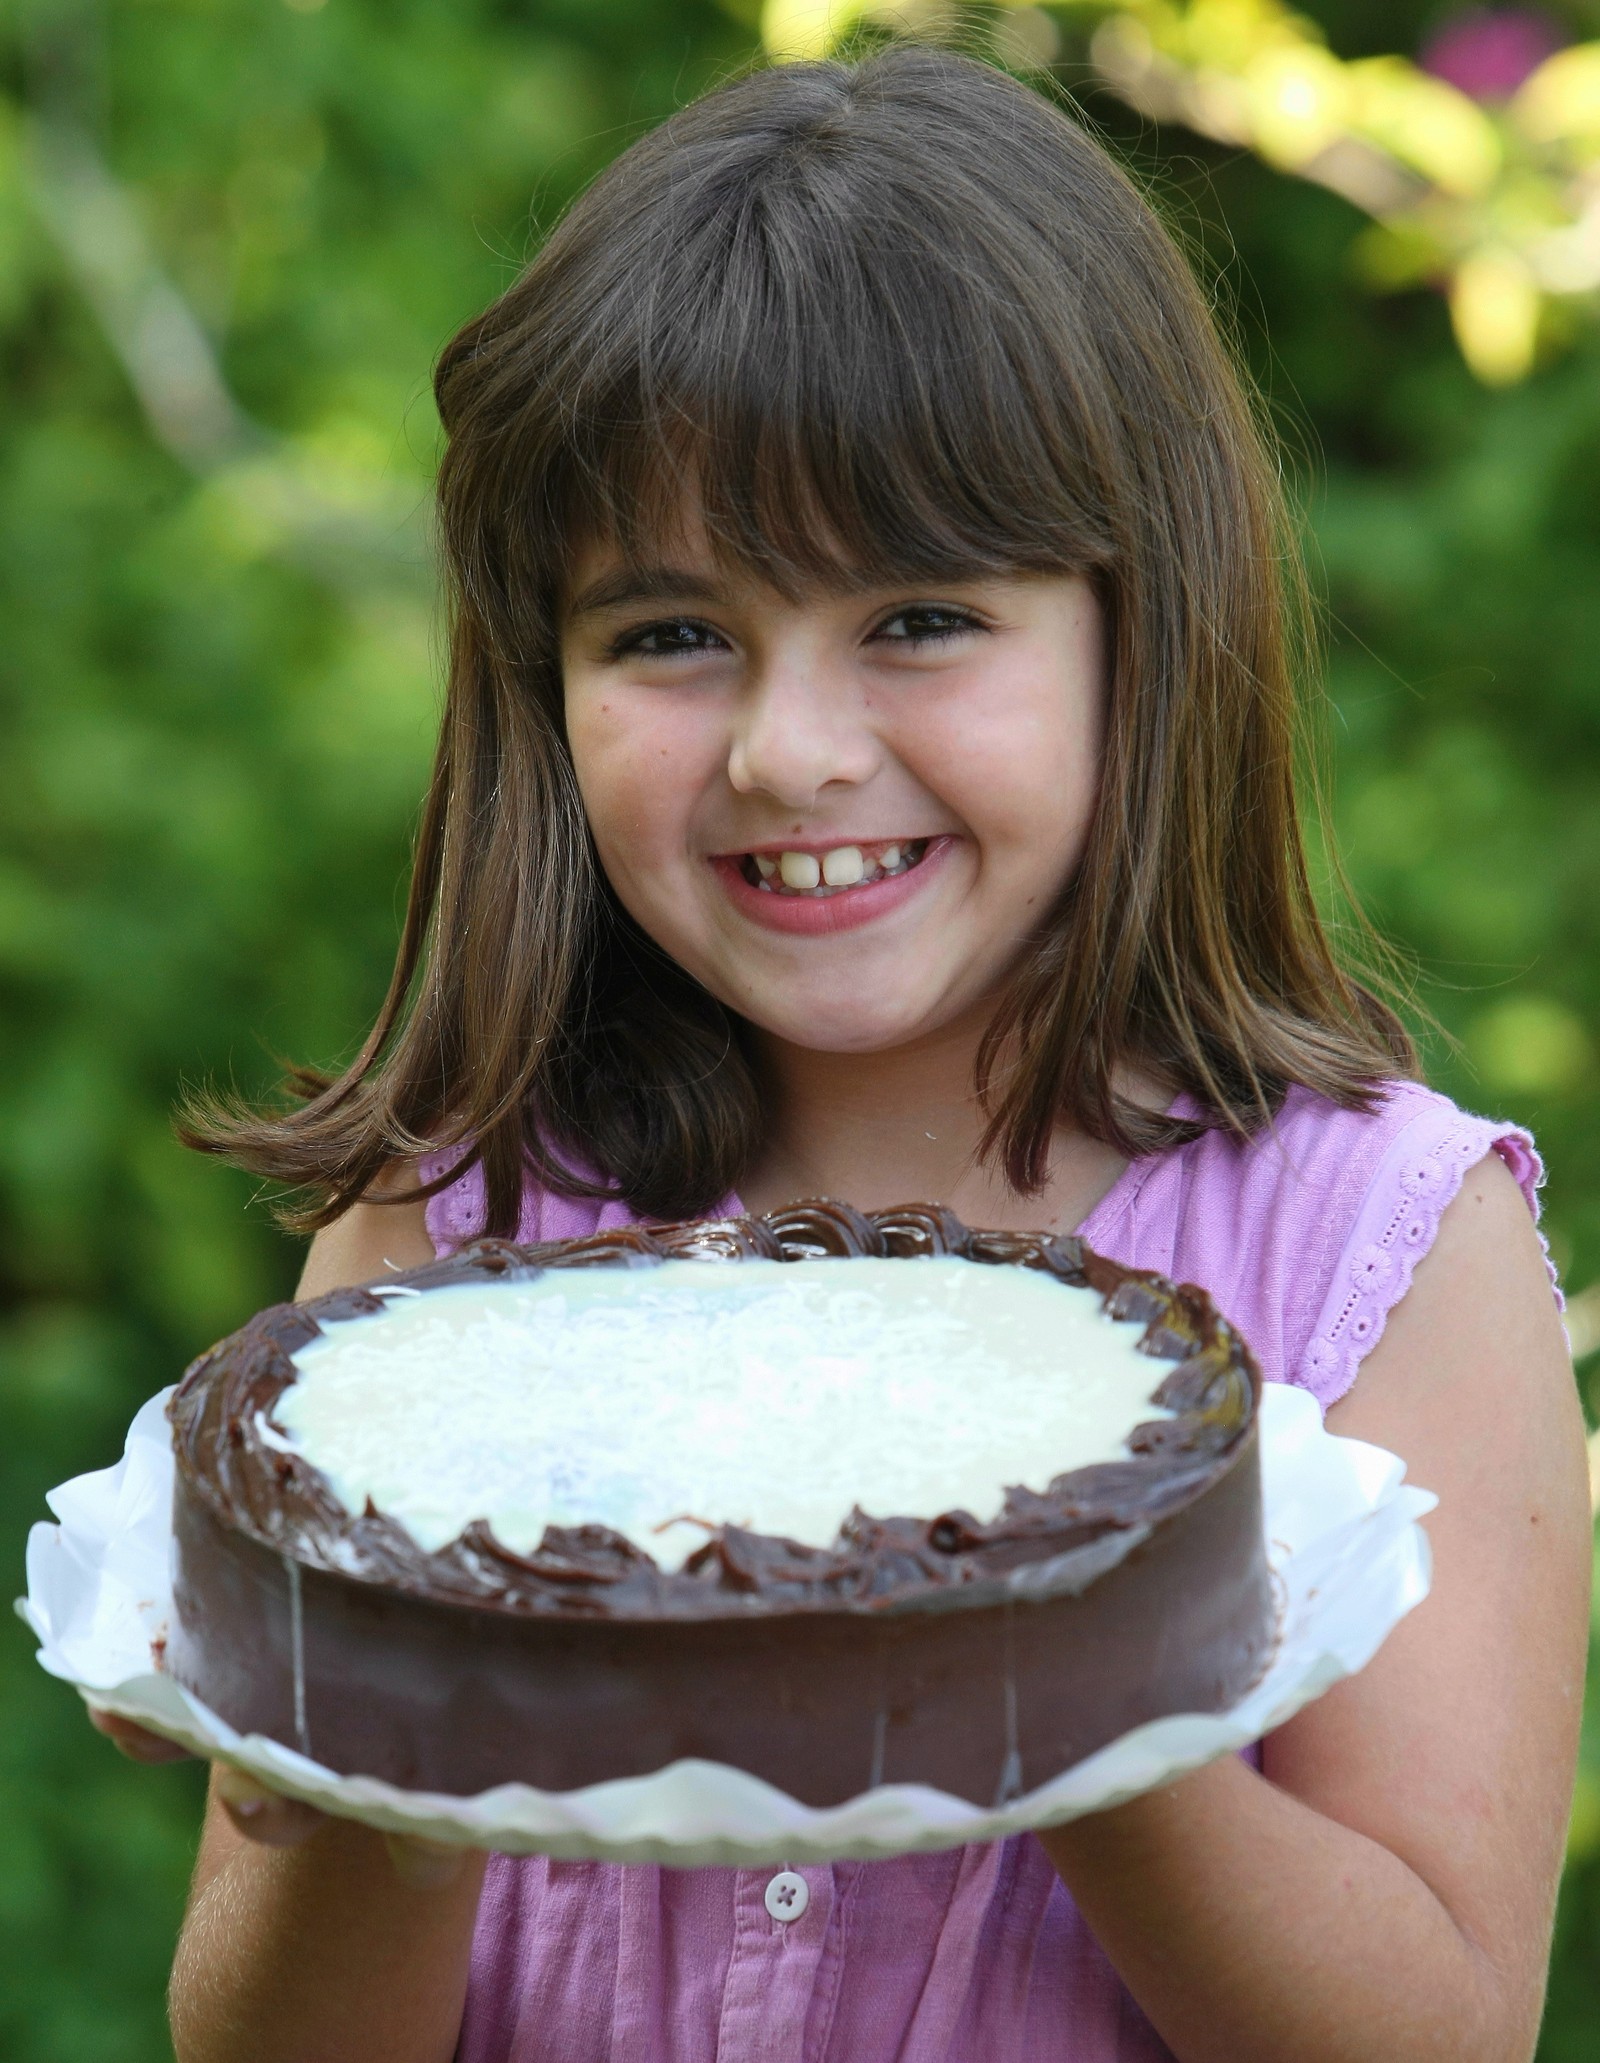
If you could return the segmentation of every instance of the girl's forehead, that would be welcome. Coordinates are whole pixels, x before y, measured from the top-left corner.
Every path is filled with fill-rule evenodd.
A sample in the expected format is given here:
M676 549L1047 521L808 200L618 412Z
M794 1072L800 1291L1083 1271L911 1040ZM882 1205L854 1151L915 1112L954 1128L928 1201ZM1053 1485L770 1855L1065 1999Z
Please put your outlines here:
M789 608L833 605L931 581L951 586L1076 574L1077 567L1001 563L956 549L930 554L897 566L891 559L864 565L830 526L820 520L810 533L811 548L802 561L745 547L718 535L698 501L687 497L660 519L621 529L586 526L568 552L561 614L569 622L610 609L646 602L745 604Z
M654 603L676 607L700 605L791 613L808 610L828 610L935 583L911 573L901 576L841 564L835 578L799 580L783 577L774 569L719 556L702 543L698 550L681 539L662 544L660 557L625 552L617 543L592 542L574 557L563 619L570 624L611 611ZM939 584L952 591L1058 578L1082 578L1069 569L996 572L993 568L952 565Z
M819 542L819 559L833 558L834 573L802 577L755 556L718 549L701 515L691 511L683 520L625 540L615 535L590 534L571 554L564 612L569 620L638 602L738 602L792 607L829 602L874 591L885 584L881 572L855 567L839 551Z
M861 592L882 583L883 569L863 567L833 526L819 513L805 527L806 550L798 567L788 555L762 550L757 539L734 540L709 514L700 494L687 488L671 501L637 504L613 522L584 524L568 555L568 612L602 605L595 598L627 584L628 595L713 589L720 595L761 592L792 601Z

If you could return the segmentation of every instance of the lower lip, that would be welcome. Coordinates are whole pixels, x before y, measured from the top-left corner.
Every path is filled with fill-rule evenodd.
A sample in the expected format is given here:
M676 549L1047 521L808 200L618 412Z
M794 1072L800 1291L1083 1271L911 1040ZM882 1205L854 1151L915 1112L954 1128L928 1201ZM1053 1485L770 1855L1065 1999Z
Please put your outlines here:
M754 887L745 876L741 857L713 856L710 863L732 902L741 914L771 930L810 937L856 929L905 905L938 868L957 841L949 835L930 839L921 862L904 872L824 897L784 893Z

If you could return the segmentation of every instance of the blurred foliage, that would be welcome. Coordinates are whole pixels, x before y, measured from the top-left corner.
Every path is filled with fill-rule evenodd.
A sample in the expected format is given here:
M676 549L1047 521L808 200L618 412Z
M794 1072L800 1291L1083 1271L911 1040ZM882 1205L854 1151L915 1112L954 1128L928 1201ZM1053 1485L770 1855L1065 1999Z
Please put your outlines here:
M0 1510L13 1577L47 1485L113 1458L131 1411L199 1349L291 1283L297 1259L234 1176L178 1150L166 1114L181 1082L208 1074L264 1086L279 1054L330 1061L352 1047L381 995L436 700L425 496L437 442L427 370L450 329L505 283L560 204L630 136L755 51L758 6L721 0L18 0L0 32L0 1120ZM1464 1102L1533 1123L1552 1164L1548 1220L1558 1260L1578 1291L1600 1282L1599 946L1600 353L1591 335L1521 386L1489 391L1463 368L1442 294L1370 298L1350 257L1363 217L1339 195L1178 129L1151 128L1064 50L1012 45L1015 62L1054 59L1208 265L1296 453L1327 618L1338 821L1360 890L1416 963L1418 995L1455 1041L1434 1041L1434 1078ZM0 1910L11 1972L0 1996L0 2053L21 2063L151 2063L166 2052L160 1995L198 1821L198 1771L132 1769L91 1733L17 1627L0 1646ZM1600 2050L1600 1737L1585 1761L1543 2059L1576 2063ZM1321 0L1319 26L1341 58L1417 49L1439 20L1414 4ZM1578 1345L1600 1345L1600 1294L1578 1296Z
M1528 375L1540 350L1600 307L1600 41L1572 46L1550 17L1530 7L1463 10L1429 41L1418 63L1394 51L1345 59L1331 49L1321 26L1275 0L1051 0L1002 0L977 27L1001 58L1029 69L1047 68L1062 55L1062 23L1094 23L1087 48L1097 79L1139 112L1254 151L1268 164L1327 186L1375 218L1359 245L1370 286L1391 290L1434 281L1447 289L1457 341L1471 369L1488 384L1512 383ZM891 26L909 34L947 34L961 11L938 0L765 0L760 21L764 46L778 60L825 55L865 28Z

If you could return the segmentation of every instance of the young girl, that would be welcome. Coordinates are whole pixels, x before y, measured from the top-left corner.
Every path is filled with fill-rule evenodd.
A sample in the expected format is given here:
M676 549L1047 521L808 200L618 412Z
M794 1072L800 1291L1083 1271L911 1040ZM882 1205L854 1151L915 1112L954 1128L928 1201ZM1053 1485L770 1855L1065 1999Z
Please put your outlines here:
M1421 1085L1397 1020L1336 962L1313 907L1294 809L1294 560L1271 461L1192 279L1134 188L1067 117L1006 78L958 58L899 48L860 65L796 65L724 87L636 145L577 203L526 275L448 347L440 367L443 537L454 605L450 699L399 964L380 1022L353 1068L286 1117L210 1119L204 1141L316 1195L306 1295L419 1262L485 1230L535 1239L827 1193L866 1207L941 1198L976 1225L1076 1229L1108 1255L1205 1284L1251 1340L1269 1378L1310 1389L1336 1429L1392 1447L1438 1496L1435 1591L1372 1663L1245 1757L1053 1833L901 1861L807 1868L804 1912L772 1918L765 1871L510 1861L399 1847L218 1774L171 1988L181 2062L793 2063L1514 2062L1534 2043L1575 1749L1585 1638L1588 1529L1580 1420L1535 1217L1539 1164L1526 1133L1464 1114Z

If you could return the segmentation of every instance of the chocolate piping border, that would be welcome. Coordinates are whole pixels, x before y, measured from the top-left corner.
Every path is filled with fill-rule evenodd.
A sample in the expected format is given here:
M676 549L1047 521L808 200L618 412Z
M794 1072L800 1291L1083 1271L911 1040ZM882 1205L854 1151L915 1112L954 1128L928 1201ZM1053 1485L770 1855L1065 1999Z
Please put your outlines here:
M1051 1592L1082 1587L1253 1449L1261 1375L1245 1344L1200 1289L1106 1260L1074 1237L970 1229L943 1205L913 1204L867 1214L826 1199L801 1201L768 1215L619 1229L583 1239L529 1246L485 1238L448 1257L367 1287L341 1289L305 1304L274 1305L191 1364L168 1404L181 1494L195 1495L227 1526L308 1567L435 1602L526 1616L620 1620L746 1616L822 1610L890 1612L1034 1594L1047 1563ZM603 1527L550 1528L532 1555L516 1555L478 1521L442 1549L428 1553L383 1512L348 1513L316 1468L272 1443L274 1404L296 1378L292 1356L327 1323L382 1311L385 1292L506 1279L531 1280L552 1267L652 1266L670 1257L705 1260L952 1256L987 1264L1024 1266L1097 1291L1112 1316L1146 1322L1139 1350L1173 1364L1151 1399L1177 1415L1135 1428L1128 1459L1058 1475L1043 1492L1008 1489L1001 1513L987 1524L958 1509L926 1519L852 1512L829 1550L728 1526L715 1530L680 1571L667 1571L626 1538Z

